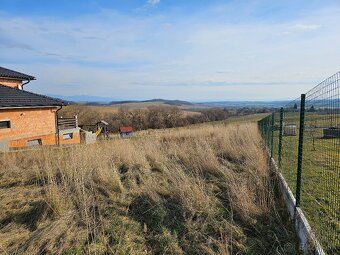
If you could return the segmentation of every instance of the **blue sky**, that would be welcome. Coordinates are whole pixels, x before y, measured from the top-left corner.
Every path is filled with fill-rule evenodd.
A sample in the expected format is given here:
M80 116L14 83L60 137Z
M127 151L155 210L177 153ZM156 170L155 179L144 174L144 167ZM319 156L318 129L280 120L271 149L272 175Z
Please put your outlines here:
M0 0L0 65L34 75L38 78L26 88L38 93L68 96L75 95L88 95L106 97L117 99L140 99L161 98L200 101L229 100L259 100L292 99L305 92L325 78L340 70L340 1L323 0L295 1L284 0L268 1L255 0L251 1L191 0L110 0L71 0L48 1L42 0Z

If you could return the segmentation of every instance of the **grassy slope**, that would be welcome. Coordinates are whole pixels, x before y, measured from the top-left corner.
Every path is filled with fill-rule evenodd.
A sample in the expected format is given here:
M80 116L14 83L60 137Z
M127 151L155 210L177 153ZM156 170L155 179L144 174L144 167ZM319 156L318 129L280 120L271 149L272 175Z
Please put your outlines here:
M239 125L239 124L250 123L256 123L261 119L268 115L268 113L259 113L261 114L256 114L241 116L234 116L230 117L226 120L221 121L207 122L189 125L188 126L172 128L158 129L150 129L138 131L134 132L134 136L133 139L138 139L144 137L150 137L148 138L154 137L158 138L163 135L172 134L175 132L179 133L185 130L190 130L194 128L198 129L199 128L213 127L218 126L218 127L225 126L232 124ZM119 139L119 136L117 134L110 136L114 139Z
M0 250L9 254L38 254L42 253L65 254L244 254L294 254L294 237L291 230L287 229L279 215L273 199L274 189L267 162L255 124L225 125L221 123L212 125L208 124L173 130L153 138L145 137L129 140L114 140L90 146L82 146L63 149L45 149L38 151L0 154L0 204Z

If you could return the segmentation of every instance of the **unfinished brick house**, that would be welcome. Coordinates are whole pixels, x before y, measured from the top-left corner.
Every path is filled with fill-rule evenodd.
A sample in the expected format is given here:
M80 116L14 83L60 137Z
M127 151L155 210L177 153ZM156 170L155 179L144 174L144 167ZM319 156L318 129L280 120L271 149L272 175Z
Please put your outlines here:
M60 100L45 96L29 92L23 90L23 87L31 81L36 79L35 77L1 67L0 68L0 151L4 151L28 146L45 145L54 145L75 144L80 143L80 130L78 127L77 118L68 118L66 119L58 118L58 112L66 103Z

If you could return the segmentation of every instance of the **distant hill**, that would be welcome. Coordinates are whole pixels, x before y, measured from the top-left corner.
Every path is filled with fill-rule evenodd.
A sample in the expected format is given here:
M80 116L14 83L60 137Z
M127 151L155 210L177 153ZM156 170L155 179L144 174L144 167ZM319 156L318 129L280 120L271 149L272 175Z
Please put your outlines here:
M71 102L78 103L84 103L88 105L118 105L136 103L155 103L171 105L176 106L183 106L183 105L187 106L194 105L193 103L187 101L175 100L160 99L140 100L125 100L115 99L111 97L101 97L95 96L81 95L69 96L53 95L51 94L47 96L57 98Z
M56 98L59 98L67 101L81 103L89 103L87 102L106 104L109 102L117 100L119 100L112 97L101 97L97 96L81 95L70 96L52 95L48 95L48 96Z
M281 100L279 101L225 101L207 102L198 103L200 104L215 107L257 107L276 108L281 107L289 103L291 101L285 100Z
M80 103L95 106L102 105L107 106L114 105L120 106L126 104L126 105L137 104L162 104L174 106L191 107L230 107L234 108L245 107L254 107L277 108L286 105L289 101L285 100L275 101L222 101L200 102L192 102L180 100L157 99L143 100L123 100L117 99L110 97L103 97L84 95L67 96L53 95L49 95L49 96L62 99L71 102Z
M158 103L170 105L177 106L188 105L186 106L195 105L192 103L187 101L175 100L157 99L152 99L150 100L145 100L141 101L135 100L115 101L110 102L109 104L111 105L115 105L119 104L119 105L123 104L140 103Z

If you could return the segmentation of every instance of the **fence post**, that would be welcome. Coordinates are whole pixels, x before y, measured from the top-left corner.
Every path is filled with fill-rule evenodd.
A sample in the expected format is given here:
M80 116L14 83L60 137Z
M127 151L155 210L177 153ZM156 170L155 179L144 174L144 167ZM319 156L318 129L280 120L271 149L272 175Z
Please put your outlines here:
M283 127L283 107L281 107L280 112L280 117L279 136L278 153L278 165L280 170L282 170L282 143Z
M266 143L268 152L269 154L270 144L270 116L271 115L267 116L266 123Z
M301 186L302 166L303 146L304 125L305 109L305 94L301 94L300 111L300 121L299 136L298 155L297 173L296 186L296 207L300 207L300 202Z
M271 126L270 130L271 138L270 142L271 150L271 158L273 158L274 141L274 121L275 113L272 113L271 118Z

